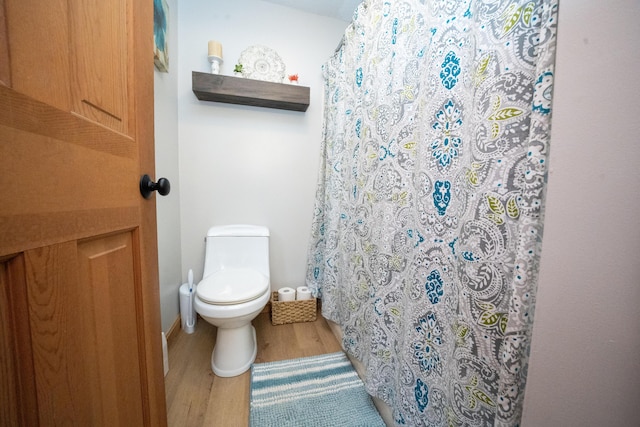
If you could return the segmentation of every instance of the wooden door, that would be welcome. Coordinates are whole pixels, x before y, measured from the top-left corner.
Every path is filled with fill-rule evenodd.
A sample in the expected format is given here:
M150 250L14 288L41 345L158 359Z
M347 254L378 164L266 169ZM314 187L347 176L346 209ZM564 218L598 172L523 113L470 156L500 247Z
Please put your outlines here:
M0 0L0 425L166 426L159 304L155 201L141 198L138 187L141 174L153 175L153 8L151 0Z

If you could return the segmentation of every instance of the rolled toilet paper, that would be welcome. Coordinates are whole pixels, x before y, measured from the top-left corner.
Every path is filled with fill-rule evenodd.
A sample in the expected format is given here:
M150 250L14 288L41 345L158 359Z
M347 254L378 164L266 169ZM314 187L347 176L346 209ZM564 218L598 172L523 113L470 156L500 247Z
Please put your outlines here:
M299 300L307 300L312 299L312 295L310 290L309 288L305 286L301 286L296 289L296 299Z
M288 287L285 287L278 289L278 301L294 301L296 298L296 291L292 288Z

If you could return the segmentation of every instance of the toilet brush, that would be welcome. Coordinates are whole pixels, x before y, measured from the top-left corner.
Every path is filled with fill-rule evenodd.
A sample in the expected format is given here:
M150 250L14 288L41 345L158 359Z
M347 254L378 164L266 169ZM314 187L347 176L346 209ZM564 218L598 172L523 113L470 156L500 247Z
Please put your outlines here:
M188 273L188 278L189 300L189 305L187 323L187 328L193 328L195 324L195 314L193 310L193 272L191 268Z

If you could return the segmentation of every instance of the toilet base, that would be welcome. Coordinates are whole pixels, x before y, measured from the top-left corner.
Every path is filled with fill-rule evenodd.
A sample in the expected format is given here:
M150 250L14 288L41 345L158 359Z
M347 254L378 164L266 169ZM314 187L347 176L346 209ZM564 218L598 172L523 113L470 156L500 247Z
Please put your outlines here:
M255 360L257 353L257 345L255 328L250 322L238 328L218 328L217 332L216 343L213 350L211 358L211 364L213 372L220 377L231 377L239 375L247 371L251 366Z

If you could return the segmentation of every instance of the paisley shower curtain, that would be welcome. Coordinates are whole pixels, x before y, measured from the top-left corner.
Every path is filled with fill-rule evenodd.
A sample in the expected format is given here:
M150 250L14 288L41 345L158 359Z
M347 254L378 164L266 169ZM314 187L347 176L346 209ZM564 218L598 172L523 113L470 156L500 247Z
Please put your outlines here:
M325 123L306 284L322 299L322 315L342 326L344 350L365 364L367 391L391 405L396 425L429 426L511 426L519 424L525 385L542 236L556 36L557 0L366 0L358 8L338 50L325 66Z

